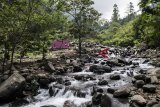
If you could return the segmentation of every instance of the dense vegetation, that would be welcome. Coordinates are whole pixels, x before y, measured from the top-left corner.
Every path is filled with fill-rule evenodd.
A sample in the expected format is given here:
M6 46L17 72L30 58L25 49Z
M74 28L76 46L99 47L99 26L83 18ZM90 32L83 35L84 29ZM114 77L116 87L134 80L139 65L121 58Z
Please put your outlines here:
M160 23L160 2L156 1L146 0L141 0L141 1L139 4L139 5L142 10L142 14L138 15L137 16L135 11L134 13L134 8L132 3L130 3L128 10L127 9L128 14L125 18L121 19L119 19L118 11L118 6L115 4L114 6L112 20L109 24L109 25L108 29L106 29L102 30L98 36L99 39L101 43L111 45L130 46L138 45L143 42L147 44L148 46L153 47L159 47L160 45L160 26L157 24Z
M104 44L126 46L133 46L139 44L143 42L147 43L149 46L154 47L160 46L160 26L157 24L160 23L160 4L158 1L148 0L141 0L139 5L142 10L142 14L136 15L133 4L131 2L127 11L128 15L124 18L120 20L118 6L116 3L113 7L113 15L110 22L103 20L99 20L101 14L93 8L94 1L90 0L73 0L69 1L65 0L1 0L0 3L0 58L4 65L6 61L10 61L12 68L12 64L16 55L20 58L20 63L21 60L27 53L42 54L42 59L46 59L46 54L49 50L49 46L50 47L53 40L58 39L67 39L71 40L76 39L78 40L79 48L79 55L81 55L81 42L87 38L94 39L99 42ZM152 3L154 5L149 5Z
M50 47L53 40L58 39L66 39L71 40L74 36L75 40L77 37L79 41L79 47L81 51L81 37L83 37L95 34L97 33L95 26L99 25L97 24L100 14L92 7L93 1L91 0L74 0L70 1L62 0L10 0L1 0L0 3L0 58L4 65L6 61L10 60L11 66L11 68L15 57L15 53L21 59L28 53L33 53L42 54L42 58L45 59L47 51L49 51L49 47Z

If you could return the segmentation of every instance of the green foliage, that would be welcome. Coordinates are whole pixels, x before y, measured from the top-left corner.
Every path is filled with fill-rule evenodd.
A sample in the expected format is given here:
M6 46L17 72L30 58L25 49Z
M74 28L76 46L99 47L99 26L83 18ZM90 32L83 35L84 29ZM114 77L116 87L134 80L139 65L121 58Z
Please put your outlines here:
M108 45L112 45L127 46L133 46L134 44L134 37L135 33L133 27L133 22L134 24L136 20L132 20L134 21L131 21L128 23L122 26L118 23L113 23L107 30L102 32L99 36L101 37L103 41L100 41L104 44Z

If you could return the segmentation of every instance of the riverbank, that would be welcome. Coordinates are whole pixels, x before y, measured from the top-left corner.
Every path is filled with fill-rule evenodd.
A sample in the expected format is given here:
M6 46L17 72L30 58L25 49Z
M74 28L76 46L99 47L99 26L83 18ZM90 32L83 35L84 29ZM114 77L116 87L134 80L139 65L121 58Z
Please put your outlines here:
M159 103L160 99L159 73L160 71L159 67L160 51L148 49L144 51L140 51L139 49L129 47L125 49L126 48L120 48L110 47L109 54L110 58L108 59L104 58L98 54L99 51L105 48L105 46L93 44L86 43L82 45L86 48L82 50L82 59L77 58L77 49L72 48L70 51L68 50L68 54L61 52L59 54L57 53L58 57L49 59L45 61L39 60L35 62L25 62L20 65L16 63L13 69L14 74L17 74L19 78L25 79L17 84L18 89L14 87L6 90L5 87L8 86L13 86L9 82L5 82L5 86L3 81L8 81L14 77L9 75L9 71L7 69L1 76L1 86L0 95L1 103L5 103L8 99L6 106L15 107L23 106L30 107L92 107L93 105L97 107L100 105L102 107L129 107L129 105L132 107L160 107L155 105Z

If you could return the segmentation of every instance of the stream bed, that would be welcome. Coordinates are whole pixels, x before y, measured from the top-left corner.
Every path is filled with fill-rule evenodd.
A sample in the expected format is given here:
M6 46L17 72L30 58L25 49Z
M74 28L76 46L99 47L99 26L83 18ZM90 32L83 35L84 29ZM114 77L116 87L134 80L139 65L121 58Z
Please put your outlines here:
M52 96L50 96L49 91L49 89L40 89L38 90L39 94L36 96L34 96L34 101L30 102L30 104L21 106L24 107L42 107L40 106L48 107L45 105L51 105L57 107L65 107L63 106L66 101L70 101L70 102L74 103L75 106L73 107L85 107L84 105L87 103L92 101L92 95L93 87L103 89L104 93L105 91L110 98L111 98L113 107L129 107L128 99L120 99L112 98L114 97L110 94L106 92L109 87L115 88L119 88L130 84L132 81L131 77L135 75L137 75L137 71L140 69L146 70L150 68L155 68L148 63L150 62L144 63L145 59L141 58L126 58L126 60L132 60L132 62L137 64L139 66L133 67L133 63L132 65L126 65L122 67L113 67L112 70L113 70L111 73L97 74L94 73L89 71L90 66L94 64L93 63L89 63L85 64L85 66L82 72L70 73L68 73L64 75L56 75L66 80L70 81L71 85L69 87L71 88L66 89L66 86L64 85L59 84L55 82L51 83L50 86L50 87L54 87L54 95ZM113 74L117 74L120 75L121 79L119 80L110 80L109 76ZM88 77L93 77L92 79L88 78L87 80L80 80L73 78L76 76ZM109 81L107 85L97 85L97 84L101 79ZM96 60L100 62L96 65L100 65L101 63L104 59L102 58L97 58ZM69 107L71 106L66 106Z

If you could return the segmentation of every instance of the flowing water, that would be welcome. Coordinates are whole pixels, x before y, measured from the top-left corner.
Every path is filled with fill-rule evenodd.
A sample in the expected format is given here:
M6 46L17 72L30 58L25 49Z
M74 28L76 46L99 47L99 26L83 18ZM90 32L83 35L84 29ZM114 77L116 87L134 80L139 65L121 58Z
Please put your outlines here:
M88 72L89 66L93 64L86 64L85 69L81 72L73 73L69 73L63 78L67 78L71 82L71 86L69 87L75 87L73 88L82 90L82 92L86 93L86 96L83 98L78 97L75 93L74 95L74 91L69 89L69 90L66 91L64 85L58 92L55 96L51 97L50 98L48 91L50 90L43 89L39 89L39 94L33 98L35 98L35 101L30 103L29 105L25 105L24 107L40 107L46 105L53 105L57 107L63 107L64 102L68 100L74 102L74 104L80 107L81 107L81 105L87 102L91 101L92 98L91 93L92 87L96 85L99 80L99 79L103 78L107 80L108 80L108 85L102 86L96 86L105 90L106 89L110 87L115 87L115 88L124 86L130 83L131 81L131 77L128 76L127 73L133 72L134 76L135 75L137 74L136 70L138 69L142 69L146 70L150 68L155 68L152 66L148 64L150 63L142 63L146 60L144 59L141 58L137 59L132 59L132 62L137 63L139 63L139 67L138 67L135 69L130 68L134 65L132 65L123 67L115 67L113 72L109 73L106 73L102 75L98 75L93 73L94 72ZM112 100L114 103L114 107L129 107L128 101L126 100L119 100L112 97L112 95L108 94L112 99ZM74 78L72 77L76 75L91 75L96 77L96 80L80 81L74 79ZM109 79L109 75L116 73L117 73L121 75L121 80L115 81ZM54 85L57 83L53 83L49 85ZM104 59L96 59L100 61ZM121 73L121 72L125 70L125 72ZM114 54L113 56L115 57Z
M70 88L66 88L66 87L67 86L58 84L55 82L50 84L50 86L54 86L58 85L56 88L54 87L55 92L56 92L54 96L50 97L49 93L49 89L40 89L38 90L39 94L36 96L34 96L34 101L31 101L30 104L21 106L22 107L39 107L47 105L53 105L57 107L63 107L64 103L64 102L68 100L72 102L78 107L83 107L80 105L82 105L92 100L92 96L91 93L94 85L95 86L101 88L106 92L105 90L110 87L115 88L121 87L127 85L131 83L131 77L127 75L130 74L132 72L133 75L136 75L138 70L141 69L142 69L146 70L150 68L155 68L152 66L148 64L150 63L142 63L146 60L142 58L126 58L126 60L132 60L133 63L137 63L140 65L137 67L132 69L133 65L121 67L113 67L113 72L109 73L105 73L101 75L95 74L93 72L89 72L89 67L94 64L93 63L89 63L85 65L84 69L82 72L70 73L63 75L59 75L61 78L69 80L71 83ZM114 99L112 95L108 94L111 98L114 105L112 106L115 107L129 107L129 104L127 99ZM77 75L89 75L96 78L95 80L91 80L89 79L85 81L82 81L74 79L74 75L75 77ZM118 73L121 77L121 79L116 81L110 80L109 76L114 73ZM101 78L102 80L102 78L108 81L108 85L101 86L97 85L97 84ZM80 93L85 93L85 96L81 97L79 97L77 91L75 90L79 90L82 92ZM102 58L95 59L99 61L99 62L98 66L104 59ZM113 53L112 55L111 53L110 58L112 57L112 58L116 57ZM8 107L7 105L5 106L1 106L4 107Z

